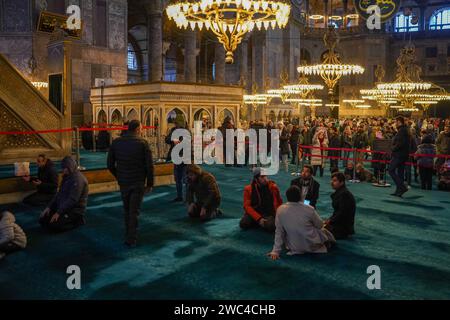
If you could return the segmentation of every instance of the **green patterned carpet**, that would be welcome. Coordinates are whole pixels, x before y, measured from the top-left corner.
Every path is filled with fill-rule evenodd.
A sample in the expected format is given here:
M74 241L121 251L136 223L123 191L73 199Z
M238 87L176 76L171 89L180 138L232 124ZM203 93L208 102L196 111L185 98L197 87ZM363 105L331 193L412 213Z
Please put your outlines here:
M241 231L237 225L242 214L242 193L244 185L252 178L247 168L207 167L217 176L222 192L224 217L204 224L188 219L183 205L170 203L175 191L175 186L157 188L153 194L146 197L140 222L140 244L136 249L128 250L122 244L123 227L120 197L118 193L91 196L89 202L88 225L67 234L47 235L37 225L38 212L16 207L17 219L29 235L29 247L24 251L9 256L0 262L0 299L448 299L450 295L450 194L436 191L422 192L416 188L407 193L403 199L391 197L392 188L378 189L368 184L349 185L357 200L356 236L352 240L339 242L338 247L327 255L284 256L280 261L272 262L264 255L271 249L273 236L260 230ZM331 209L329 175L319 180L322 185L318 210L323 219L328 217ZM70 265L79 265L82 271L82 290L69 291L66 287L66 268ZM366 270L369 265L378 265L381 269L381 290L368 290L366 284L367 277ZM283 196L291 178L288 174L281 173L274 178L282 190Z

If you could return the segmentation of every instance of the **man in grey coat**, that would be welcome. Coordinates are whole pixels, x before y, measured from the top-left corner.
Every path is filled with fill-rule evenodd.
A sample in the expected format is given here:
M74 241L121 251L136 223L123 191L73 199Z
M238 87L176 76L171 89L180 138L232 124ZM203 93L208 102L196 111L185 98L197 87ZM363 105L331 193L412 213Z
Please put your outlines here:
M284 245L288 250L288 255L292 255L308 253L327 253L330 246L335 243L335 239L331 233L324 228L324 223L313 207L304 204L300 202L301 196L301 190L296 186L291 186L286 193L288 202L278 208L275 221L276 228L274 245L272 251L267 255L273 260L279 259Z

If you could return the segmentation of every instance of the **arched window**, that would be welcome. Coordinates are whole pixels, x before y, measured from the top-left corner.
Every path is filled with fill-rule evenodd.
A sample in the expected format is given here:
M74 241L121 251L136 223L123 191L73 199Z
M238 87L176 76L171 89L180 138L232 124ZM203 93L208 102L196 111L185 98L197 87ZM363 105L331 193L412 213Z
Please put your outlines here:
M419 29L418 24L414 24L413 25L412 20L413 15L405 16L402 12L395 17L395 25L394 32L417 32Z
M440 9L433 14L430 19L430 30L437 30L450 29L450 7L446 7L448 8L444 8Z
M131 70L135 71L138 70L138 65L135 51L132 45L130 44L128 44L128 69Z

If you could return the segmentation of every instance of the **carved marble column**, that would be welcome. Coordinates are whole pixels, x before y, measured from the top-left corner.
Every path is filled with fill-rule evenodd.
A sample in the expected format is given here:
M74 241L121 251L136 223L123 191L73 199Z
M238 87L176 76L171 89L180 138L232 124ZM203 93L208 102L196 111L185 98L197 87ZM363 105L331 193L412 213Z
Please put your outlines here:
M222 44L218 43L217 42L215 49L215 83L218 84L224 84L225 82L225 59L226 55L225 50Z
M191 31L186 31L184 35L184 72L185 82L196 82L197 80L197 32Z
M151 1L147 8L148 12L148 51L149 81L161 81L163 78L163 47L162 24L162 7L161 0L155 0Z

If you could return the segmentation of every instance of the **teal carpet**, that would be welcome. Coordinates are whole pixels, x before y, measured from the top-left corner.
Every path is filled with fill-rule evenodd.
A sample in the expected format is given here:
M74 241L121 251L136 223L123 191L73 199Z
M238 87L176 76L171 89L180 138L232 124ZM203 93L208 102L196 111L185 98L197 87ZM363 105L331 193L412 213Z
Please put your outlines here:
M122 243L123 229L121 203L118 193L91 196L89 202L88 225L67 234L51 235L44 233L37 224L38 212L21 209L17 212L17 219L29 235L29 247L24 251L9 256L0 262L0 299L449 299L450 292L450 194L436 191L422 192L416 188L407 193L403 199L391 197L392 188L378 189L368 184L349 185L357 200L356 236L351 240L343 241L329 254L288 257L284 255L280 261L272 262L265 255L272 247L273 236L260 230L241 231L237 225L242 214L242 193L244 184L250 180L250 170L242 168L207 167L217 176L222 192L224 217L204 224L187 219L184 206L168 202L174 197L175 186L157 188L153 194L146 197L140 222L140 244L136 249L126 250ZM323 219L328 217L331 210L329 176L319 179L322 185L318 210ZM69 291L66 287L66 268L70 265L79 265L82 271L82 290ZM381 269L381 290L368 290L366 268L371 265L378 265ZM291 177L283 172L273 178L281 187L283 196Z

